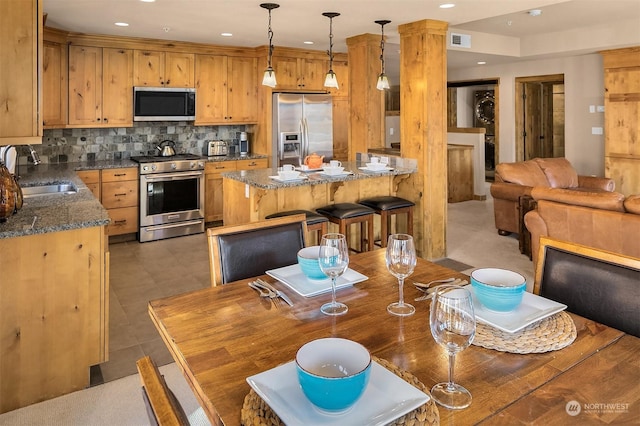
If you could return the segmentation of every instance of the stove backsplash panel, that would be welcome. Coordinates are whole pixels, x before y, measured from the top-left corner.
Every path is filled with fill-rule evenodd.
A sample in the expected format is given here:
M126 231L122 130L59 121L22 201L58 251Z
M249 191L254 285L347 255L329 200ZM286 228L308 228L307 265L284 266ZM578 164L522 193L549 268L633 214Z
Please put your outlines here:
M57 163L122 159L143 155L157 155L156 146L165 139L175 141L177 153L187 153L201 155L206 155L208 142L214 140L222 140L229 143L230 153L239 152L240 133L248 130L246 125L228 126L195 126L187 122L135 122L133 127L121 128L45 129L42 145L33 145L43 163ZM18 164L27 164L32 161L26 149L18 149Z

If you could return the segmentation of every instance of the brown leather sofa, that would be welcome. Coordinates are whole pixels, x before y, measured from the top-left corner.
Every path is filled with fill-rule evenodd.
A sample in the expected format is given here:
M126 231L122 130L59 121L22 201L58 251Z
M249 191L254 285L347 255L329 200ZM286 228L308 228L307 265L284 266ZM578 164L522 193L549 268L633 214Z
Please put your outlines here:
M630 256L640 258L640 195L632 195L625 199L624 195L616 192L601 193L595 192L577 193L573 191L536 187L530 193L537 203L536 209L526 213L524 219L526 227L531 234L532 257L535 271L538 260L539 239L543 236Z
M589 193L600 192L612 192L615 188L615 183L612 179L598 177L578 175L576 171L566 158L537 158L527 161L511 163L501 163L496 166L495 181L489 189L494 201L494 207L495 225L500 235L507 235L511 233L520 233L519 197L526 195L531 195L531 190L535 187L557 188Z

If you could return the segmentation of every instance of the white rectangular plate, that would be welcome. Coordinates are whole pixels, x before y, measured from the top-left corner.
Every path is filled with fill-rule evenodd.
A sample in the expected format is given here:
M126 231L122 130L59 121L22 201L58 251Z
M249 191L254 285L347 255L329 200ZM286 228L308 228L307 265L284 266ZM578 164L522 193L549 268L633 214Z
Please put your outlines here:
M307 297L315 296L327 292L331 291L331 281L329 278L321 280L312 280L306 277L298 264L288 266L266 271L267 274L288 286L297 293L302 296ZM343 288L368 279L368 277L353 270L348 268L336 281L336 289Z
M367 172L374 172L372 173L381 172L388 172L394 170L393 168L389 167L387 167L379 169L370 169L367 167L359 167L359 169L364 171Z
M310 168L304 169L300 167L297 167L293 168L297 171L304 172L304 173L321 171L324 169L322 167L318 168L314 168L312 169Z
M353 172L347 171L337 174L332 174L324 172L321 172L320 174L327 177L343 177L349 175L353 175Z
M245 379L254 390L287 425L384 425L417 408L429 401L429 396L375 362L372 362L372 368L369 383L362 396L350 409L341 414L325 414L320 411L305 397L298 383L295 361L287 363Z
M308 179L308 177L304 175L299 175L298 177L291 179L284 179L279 176L269 176L269 178L282 182L290 182L303 180Z
M494 327L500 330L510 333L518 332L527 326L563 310L567 308L566 305L553 301L531 293L525 292L521 304L513 311L502 313L488 310L477 300L471 285L467 285L472 295L475 315L477 320L483 323Z

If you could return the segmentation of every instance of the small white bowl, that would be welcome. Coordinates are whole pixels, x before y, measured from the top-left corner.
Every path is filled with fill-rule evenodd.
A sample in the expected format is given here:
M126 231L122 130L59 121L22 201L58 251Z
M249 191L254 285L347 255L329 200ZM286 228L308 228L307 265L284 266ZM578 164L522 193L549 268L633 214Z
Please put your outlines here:
M281 170L279 172L278 170L278 175L281 179L286 180L290 180L294 179L299 178L300 174L300 172L299 171Z

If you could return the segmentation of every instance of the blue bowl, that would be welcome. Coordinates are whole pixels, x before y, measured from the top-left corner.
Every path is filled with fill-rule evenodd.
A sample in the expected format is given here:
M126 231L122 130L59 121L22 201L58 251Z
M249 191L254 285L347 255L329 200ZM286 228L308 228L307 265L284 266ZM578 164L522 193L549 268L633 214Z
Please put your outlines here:
M508 312L517 308L521 302L526 288L526 280L521 274L508 270L496 268L483 268L472 271L471 276L471 285L476 298L486 309L498 312Z
M318 259L320 246L312 246L301 249L297 254L297 259L302 271L307 278L315 280L327 279L328 277L324 274L320 268Z
M337 338L324 338L311 341L301 347L296 354L296 367L299 383L304 394L312 404L321 410L333 413L337 413L349 409L363 394L369 381L371 366L371 356L367 349L359 343L345 339Z

